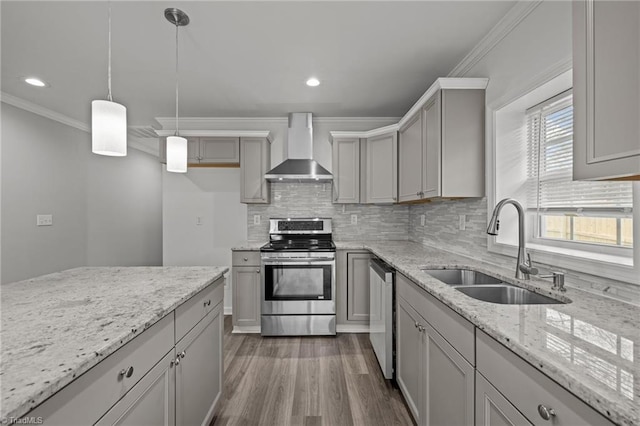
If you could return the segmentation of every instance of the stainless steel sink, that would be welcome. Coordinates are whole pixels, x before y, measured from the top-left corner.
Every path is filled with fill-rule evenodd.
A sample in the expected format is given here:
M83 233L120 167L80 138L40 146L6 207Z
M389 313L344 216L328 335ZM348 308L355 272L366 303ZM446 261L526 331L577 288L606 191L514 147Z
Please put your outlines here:
M563 304L564 302L553 299L526 289L506 284L498 285L468 286L462 286L456 287L457 290L473 298L488 302L500 304L514 304L518 305L527 304Z
M503 282L500 279L478 272L472 270L462 269L423 269L424 272L445 283L451 285L469 285L492 284L498 284Z

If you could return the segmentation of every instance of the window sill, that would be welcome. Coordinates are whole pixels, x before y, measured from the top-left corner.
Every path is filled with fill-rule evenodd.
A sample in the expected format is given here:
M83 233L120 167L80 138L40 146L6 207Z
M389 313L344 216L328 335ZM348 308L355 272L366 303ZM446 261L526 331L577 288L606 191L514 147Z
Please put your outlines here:
M640 285L640 280L632 258L571 249L534 244L527 244L527 250L531 255L534 264L539 263L559 268L617 280ZM512 257L517 257L517 246L496 243L493 237L488 237L488 251Z

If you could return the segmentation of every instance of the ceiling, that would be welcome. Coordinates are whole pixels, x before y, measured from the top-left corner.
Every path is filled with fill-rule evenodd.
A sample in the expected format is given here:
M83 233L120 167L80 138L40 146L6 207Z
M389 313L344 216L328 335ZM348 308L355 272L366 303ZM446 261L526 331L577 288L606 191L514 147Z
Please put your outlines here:
M192 23L180 29L180 117L282 117L292 111L308 111L323 117L397 117L403 115L437 77L446 76L514 5L514 1L339 1L335 2L211 1L112 1L112 41L113 99L128 107L129 125L158 126L153 118L175 115L175 27L164 19L163 12L166 7L177 7L188 13ZM90 104L93 99L105 99L107 91L107 3L103 1L1 1L2 91L86 123L90 123ZM21 79L36 75L51 85L47 89L27 86ZM305 80L314 75L322 82L318 88L306 87Z

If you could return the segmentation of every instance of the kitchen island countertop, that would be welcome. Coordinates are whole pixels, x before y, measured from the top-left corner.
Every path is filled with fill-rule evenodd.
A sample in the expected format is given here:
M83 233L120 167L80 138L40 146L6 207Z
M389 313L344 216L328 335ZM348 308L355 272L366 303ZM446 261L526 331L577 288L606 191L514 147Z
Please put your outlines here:
M19 418L138 335L227 272L229 267L81 267L0 286L1 296L1 395L2 399L0 419Z

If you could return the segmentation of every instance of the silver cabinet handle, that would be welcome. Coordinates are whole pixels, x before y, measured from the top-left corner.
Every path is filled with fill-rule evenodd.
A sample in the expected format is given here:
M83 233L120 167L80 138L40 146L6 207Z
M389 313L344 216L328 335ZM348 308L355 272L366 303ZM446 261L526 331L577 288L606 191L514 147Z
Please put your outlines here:
M209 300L203 303L203 304L206 308L206 306L210 306L211 304L211 300Z
M179 355L179 356L181 359L185 358L186 354L186 351L182 351Z
M414 322L414 327L417 328L418 328L419 325L418 322Z
M425 329L422 325L418 325L418 330L419 332L423 332Z
M257 273L259 274L260 273L260 269L257 269L256 272Z
M175 360L175 364L176 366L180 364L180 356L177 356Z
M246 262L247 260L248 262L248 258L245 257L245 258L242 259Z
M552 419L552 418L556 416L556 414L553 408L549 408L543 405L543 404L539 404L541 405L538 405L538 412L542 419L546 421L548 421Z
M129 368L123 369L119 372L119 376L123 378L125 378L123 377L129 378L133 375L134 369L134 367L132 366L127 367Z

